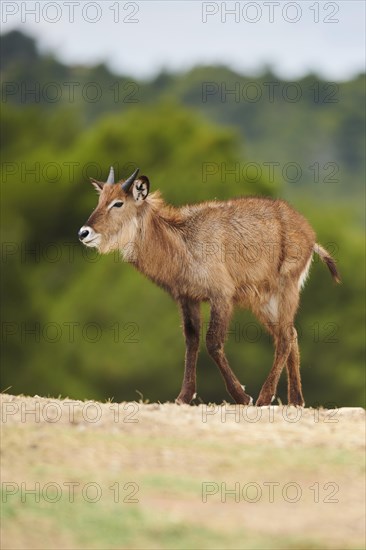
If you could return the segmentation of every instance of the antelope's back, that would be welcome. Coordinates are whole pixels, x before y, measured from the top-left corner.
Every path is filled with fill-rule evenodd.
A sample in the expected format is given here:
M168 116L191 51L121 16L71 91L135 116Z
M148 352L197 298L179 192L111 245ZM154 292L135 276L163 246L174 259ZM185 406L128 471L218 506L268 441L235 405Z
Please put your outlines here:
M219 262L225 267L225 271L229 273L236 284L248 281L255 282L272 279L280 274L285 275L300 274L311 256L315 240L315 233L306 219L286 202L282 200L256 197L246 197L225 201L213 201L186 208L188 230L191 234L189 240L193 253L198 251L208 267L214 269Z

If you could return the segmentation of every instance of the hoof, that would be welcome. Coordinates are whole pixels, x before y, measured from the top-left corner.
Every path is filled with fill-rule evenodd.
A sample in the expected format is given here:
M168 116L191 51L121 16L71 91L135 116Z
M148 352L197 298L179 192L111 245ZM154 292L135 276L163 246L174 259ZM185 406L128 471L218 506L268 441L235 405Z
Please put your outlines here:
M265 406L269 406L274 401L275 397L276 396L266 395L262 396L260 395L257 400L256 402L256 406L258 407Z
M305 403L304 400L293 400L289 401L288 405L292 406L301 407L305 407Z
M185 400L181 398L176 398L175 400L175 404L180 405L188 404L189 406L190 402L189 400Z
M193 399L195 399L197 394L195 393L192 395L181 394L175 399L175 403L178 405L182 405L186 404L189 405Z
M236 403L238 404L245 405L249 406L253 404L253 399L250 395L246 394L242 395L244 396L239 396L235 398Z
M303 396L301 392L296 392L296 391L291 394L290 396L288 393L288 404L290 405L303 407L305 406L305 402Z

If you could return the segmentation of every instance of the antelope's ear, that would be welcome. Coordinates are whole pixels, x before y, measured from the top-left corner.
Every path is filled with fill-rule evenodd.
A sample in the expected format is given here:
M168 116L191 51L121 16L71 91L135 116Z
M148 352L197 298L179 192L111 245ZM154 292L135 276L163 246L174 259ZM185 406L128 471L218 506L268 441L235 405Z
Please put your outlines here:
M104 185L104 183L94 179L94 178L91 177L89 178L91 183L95 188L99 194L102 190Z
M135 201L140 204L145 200L149 193L150 185L149 179L146 176L142 175L137 178L134 182L132 190L132 194Z

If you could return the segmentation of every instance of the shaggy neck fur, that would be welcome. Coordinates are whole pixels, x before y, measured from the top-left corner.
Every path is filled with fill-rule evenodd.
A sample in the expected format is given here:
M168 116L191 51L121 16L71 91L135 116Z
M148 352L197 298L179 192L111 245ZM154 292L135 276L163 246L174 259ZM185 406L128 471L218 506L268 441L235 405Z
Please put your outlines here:
M118 236L118 248L126 261L134 265L137 269L165 288L168 281L174 279L177 274L171 271L178 271L187 260L187 251L184 238L185 220L180 210L166 204L157 191L147 197L146 201L139 208L137 216L126 222L123 226ZM159 264L157 258L163 259Z

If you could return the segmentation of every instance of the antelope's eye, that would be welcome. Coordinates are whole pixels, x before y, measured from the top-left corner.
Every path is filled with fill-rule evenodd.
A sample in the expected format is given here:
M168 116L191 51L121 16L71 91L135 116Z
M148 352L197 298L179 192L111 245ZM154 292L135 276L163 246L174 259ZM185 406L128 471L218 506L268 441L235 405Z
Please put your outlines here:
M118 208L122 207L123 203L122 201L118 201L116 202L111 206L114 207Z

